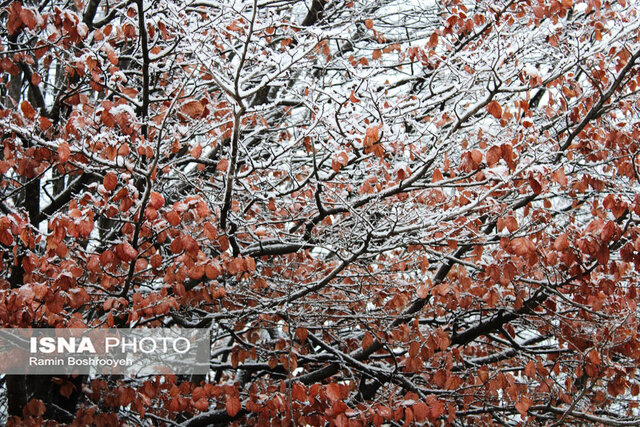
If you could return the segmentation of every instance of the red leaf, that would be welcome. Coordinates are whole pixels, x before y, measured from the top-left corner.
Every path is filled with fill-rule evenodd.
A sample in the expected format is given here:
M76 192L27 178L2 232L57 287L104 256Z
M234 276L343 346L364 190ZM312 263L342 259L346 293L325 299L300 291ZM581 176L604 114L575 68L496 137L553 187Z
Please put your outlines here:
M64 142L58 146L58 148L57 152L60 163L65 163L69 160L70 156L70 148L68 144Z
M22 112L27 119L32 120L35 118L36 112L35 110L28 101L24 100L21 103L20 107Z
M507 217L499 218L497 222L497 226L498 230L503 230L501 229L507 228L509 232L513 233L517 230L518 226L517 220L513 216L509 216Z
M546 15L546 9L543 7L534 7L533 9L534 15L536 18L541 19L545 17Z
M497 101L493 100L486 107L487 111L497 119L500 119L502 116L502 109L500 105Z
M336 162L340 164L342 166L347 166L348 162L348 155L344 152L340 152L335 158Z
M498 146L493 146L487 151L486 156L486 161L489 167L493 166L495 164L501 159L502 155L502 151L500 147Z
M201 117L205 109L204 105L200 101L192 100L182 105L181 110L180 108L181 113L191 118L197 118Z
M482 162L483 156L482 152L476 149L475 149L470 152L471 158L472 159L474 163L478 164Z
M362 342L362 348L365 349L366 349L373 344L374 341L373 338L372 334L368 331L367 331L364 336Z
M554 249L559 250L557 251L562 251L568 248L569 246L569 241L566 234L563 234L556 239L553 245Z
M202 153L202 146L198 143L197 145L193 147L193 148L190 152L191 156L196 159L199 159Z
M40 400L36 399L32 399L23 409L23 415L28 416L39 417L43 415L46 409L44 403Z
M356 103L360 102L360 98L359 100L355 95L354 91L352 90L349 98L352 103Z
M529 377L530 378L535 378L536 374L536 367L535 363L532 359L531 361L529 361L525 367L524 371L525 375Z
M150 206L154 209L158 210L159 209L163 206L165 202L164 198L161 194L154 191L151 191L149 199L149 206Z
M242 408L241 403L237 397L232 397L227 400L225 407L226 411L229 416L234 417L238 414L241 409Z
M374 25L373 21L371 19L367 19L365 22L365 25L367 29L372 29Z
M420 343L416 341L412 341L409 348L409 353L410 357L415 357L417 356L420 349Z
M429 415L430 412L428 406L423 402L419 402L412 406L415 420L419 422L422 422L426 420Z
M13 76L17 75L21 72L20 71L17 65L8 58L4 57L5 58L0 59L0 69L7 72Z
M529 239L525 237L521 237L515 239L511 241L511 248L513 252L517 255L522 256L527 256L530 254L535 254L536 250L536 246Z
M427 398L427 403L429 406L430 411L429 412L429 420L434 421L438 418L445 412L445 408L444 403L436 398L435 395L428 395Z
M219 270L214 266L207 264L205 267L205 274L208 279L212 280L217 278L221 274Z
M364 144L366 146L370 146L379 140L379 130L378 126L373 126L367 127L365 135Z
M297 338L299 342L303 343L306 341L308 334L308 330L305 328L300 328L302 327L298 328L297 328L295 333Z
M126 255L129 259L130 260L136 258L138 254L138 251L128 242L124 242L122 245L123 250Z
M514 157L513 149L511 145L509 144L502 144L500 148L501 148L502 153L502 157L507 163L511 163L513 161Z
M432 33L430 37L427 45L429 46L427 47L433 48L437 46L438 42L438 34L434 32L435 33Z
M33 52L38 59L42 58L50 49L51 48L49 45L45 45L42 41L40 41L35 45L37 46Z
M217 229L210 222L206 222L203 227L205 235L208 239L212 241L216 241L218 237Z
M166 217L169 223L173 226L177 226L181 221L180 215L174 210L170 211L166 214Z
M115 247L115 252L119 259L125 262L129 262L137 256L137 251L127 242L120 244Z
M201 411L207 411L209 407L209 404L206 398L201 398L199 399L193 403L193 407L198 410Z
M542 187L539 181L532 177L529 177L529 184L534 194L538 195L539 194L542 192Z
M298 382L292 384L292 398L298 401L302 402L306 402L307 400L307 396L306 387L302 384Z
M39 119L40 127L42 131L46 131L52 124L52 122L46 117L41 116Z
M75 388L74 384L68 381L61 386L59 391L62 396L66 398L69 398L71 394L74 390Z
M32 30L36 27L37 23L37 21L34 12L28 9L23 8L20 12L20 18L23 23L31 30Z
M528 410L532 405L533 401L527 397L521 396L519 401L515 406L515 407L523 418L525 418Z
M15 1L10 5L9 10L9 14L7 20L7 29L9 36L15 35L23 26L23 22L21 17L22 7L20 2Z
M106 266L112 262L114 258L114 253L109 250L105 250L100 256L100 263L102 266Z
M86 265L86 269L91 272L98 272L99 270L99 260L98 256L94 255L92 255L88 261Z
M343 396L342 385L335 383L331 383L326 386L325 394L331 401L335 402L340 401L344 398Z
M112 172L108 172L103 179L103 185L107 191L111 191L115 189L117 185L118 181L116 174Z
M109 49L107 53L107 58L111 64L115 66L117 65L119 61L118 57L114 51L110 49Z
M218 241L219 246L220 244L220 250L224 252L224 251L228 250L229 246L229 241L227 237L227 236L222 235L224 236L219 236Z
M116 120L113 114L112 114L107 110L103 110L101 113L100 117L103 124L108 127L111 128L115 127L116 121Z
M130 387L120 387L118 390L118 394L120 398L120 405L125 406L126 406L135 401L136 394L135 390Z
M552 179L559 184L563 185L567 185L567 179L563 168L560 168L553 172L551 176Z
M228 161L226 158L222 158L218 163L216 167L216 170L219 171L226 171L228 167L229 162Z
M430 290L429 286L423 284L419 286L417 290L417 294L418 298L423 299L427 298L430 294Z

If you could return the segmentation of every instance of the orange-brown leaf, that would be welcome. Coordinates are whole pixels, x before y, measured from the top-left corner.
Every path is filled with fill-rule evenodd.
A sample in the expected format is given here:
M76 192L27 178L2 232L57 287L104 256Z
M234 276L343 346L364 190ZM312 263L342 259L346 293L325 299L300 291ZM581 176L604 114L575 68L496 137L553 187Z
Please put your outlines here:
M300 327L298 328L297 328L295 333L297 338L299 342L303 343L306 341L308 334L308 330L305 328Z
M195 146L194 146L190 153L192 157L196 159L200 158L200 157L202 153L202 147L199 143Z
M497 101L493 100L486 107L487 111L497 119L500 119L502 116L502 108L501 106Z
M150 194L149 201L149 205L153 208L157 210L161 208L164 204L165 201L163 196L160 193L153 191Z
M114 127L116 123L116 120L113 114L112 114L107 110L103 110L100 116L102 123L106 126L110 128Z
M587 357L590 362L597 366L599 366L601 364L601 360L598 351L595 349L593 349L589 352Z
M216 167L216 170L219 171L226 171L228 167L229 162L228 161L226 158L222 158L218 163Z
M369 146L373 144L379 140L379 130L378 126L374 125L367 128L366 130L364 144L365 146Z
M9 7L9 14L8 14L6 26L9 36L15 35L24 25L21 16L22 9L22 5L19 1L14 1Z
M526 397L522 396L518 402L515 406L515 407L523 418L525 418L527 413L528 409L532 406L533 402L532 400Z
M234 417L239 413L242 407L241 408L241 403L237 397L232 397L227 400L225 407L226 411L229 416Z
M415 420L419 422L423 422L426 420L430 413L429 408L424 402L418 402L412 406L413 411Z
M474 163L478 164L482 162L483 156L482 152L476 149L475 149L471 151L471 159L472 159Z
M490 102L487 106L487 110L491 115L497 119L501 118L502 116L502 108L498 102L494 100Z
M43 415L46 409L46 407L42 401L37 399L32 399L23 409L23 415L30 415L34 417L39 417Z
M542 186L539 181L532 177L529 177L529 184L534 194L538 195L539 194L542 192Z
M172 210L167 213L166 217L171 226L175 226L181 223L181 218L179 214L174 210Z
M60 387L59 391L62 396L66 398L70 398L69 397L75 388L74 384L68 381L67 381Z
M486 161L489 167L493 166L494 165L500 160L502 156L502 152L501 147L497 146L493 146L487 151L486 156Z
M521 237L515 239L511 241L511 248L513 252L517 255L522 256L527 256L536 252L536 248L535 244L525 237Z
M438 42L438 34L434 32L431 35L428 42L428 47L433 48L437 46Z
M58 146L57 152L60 163L64 163L68 161L70 157L70 148L68 144L64 142Z
M562 251L568 248L569 246L569 241L566 234L563 234L556 239L553 244L554 249L559 250L557 251Z
M6 57L0 59L0 70L1 70L5 71L14 76L19 74L21 72L20 71L17 65L10 59Z
M42 131L46 131L52 124L51 120L46 117L41 116L39 119L40 127Z
M32 120L35 118L36 112L35 110L29 102L25 100L24 99L21 103L20 107L22 112L27 119Z
M529 377L530 378L535 378L536 374L536 367L535 363L532 359L531 361L529 361L525 367L524 371L525 375Z
M373 338L372 334L368 331L366 331L362 341L362 348L365 349L366 349L373 344L374 341Z
M307 394L306 387L302 384L298 382L296 382L292 384L292 398L295 400L302 402L306 402L307 400Z
M205 107L201 102L196 100L192 100L182 105L180 112L181 111L185 115L191 118L199 118L203 114Z
M209 408L209 404L206 398L200 398L193 403L193 407L198 410L201 411L207 411Z
M556 182L559 184L563 185L567 185L568 182L563 168L559 168L552 173L551 178Z
M111 49L109 49L107 53L107 58L112 65L117 65L119 61L119 59L115 52Z
M332 401L337 402L335 401L340 401L343 399L342 388L343 386L339 384L335 383L331 383L326 386L326 388L325 392L327 397Z
M107 191L111 191L115 189L117 185L118 180L116 174L112 172L109 172L104 176L103 181L103 185Z
M32 10L23 8L20 12L20 18L23 23L31 30L32 30L36 27L37 23L36 17L34 12Z

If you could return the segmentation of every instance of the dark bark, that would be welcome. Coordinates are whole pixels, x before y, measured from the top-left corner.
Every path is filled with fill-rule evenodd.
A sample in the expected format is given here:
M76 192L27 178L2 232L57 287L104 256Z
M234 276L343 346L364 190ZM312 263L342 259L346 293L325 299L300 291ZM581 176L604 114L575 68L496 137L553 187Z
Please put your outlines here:
M314 25L317 21L321 19L324 11L325 4L325 0L313 0L311 7L302 23L303 26L309 26Z

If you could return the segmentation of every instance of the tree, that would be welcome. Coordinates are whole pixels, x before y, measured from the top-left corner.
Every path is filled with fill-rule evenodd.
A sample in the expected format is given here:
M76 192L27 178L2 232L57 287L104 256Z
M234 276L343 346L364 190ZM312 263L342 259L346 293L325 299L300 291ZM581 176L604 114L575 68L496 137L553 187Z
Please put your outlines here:
M341 425L434 423L483 425L528 423L629 425L638 423L638 272L640 268L640 171L636 164L639 135L639 10L635 2L594 0L397 2L336 0L290 1L90 1L32 3L4 1L0 37L2 156L0 163L1 325L5 327L125 327L158 326L210 327L212 332L211 374L204 378L55 378L47 393L33 394L43 387L32 378L4 378L12 425L67 422L75 417L77 424L206 425L215 423Z

